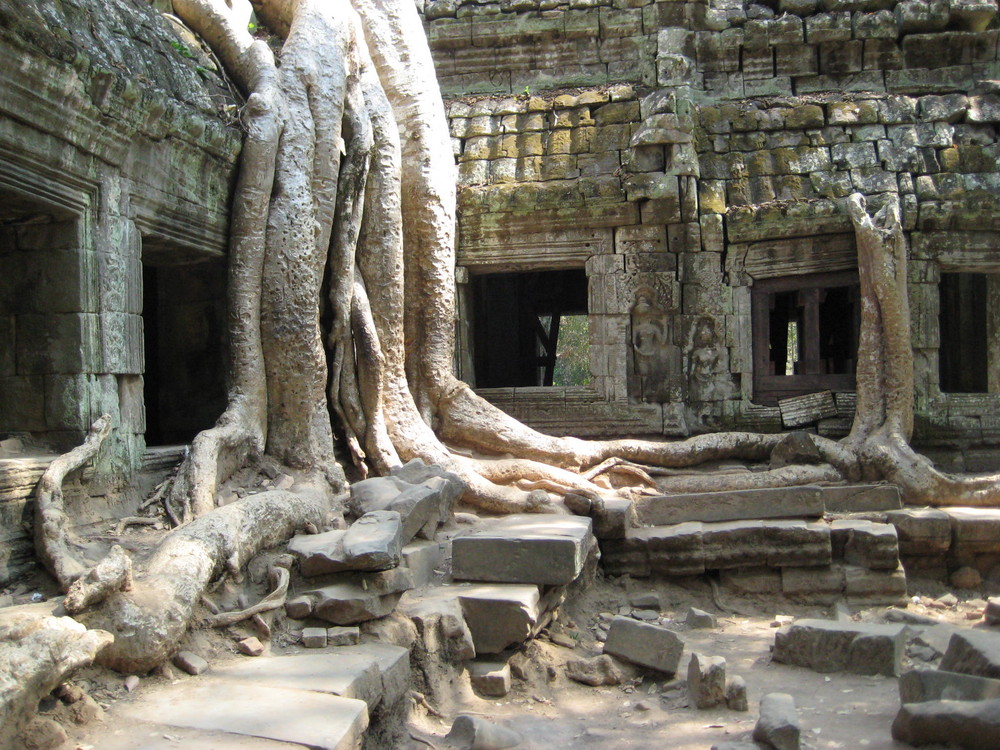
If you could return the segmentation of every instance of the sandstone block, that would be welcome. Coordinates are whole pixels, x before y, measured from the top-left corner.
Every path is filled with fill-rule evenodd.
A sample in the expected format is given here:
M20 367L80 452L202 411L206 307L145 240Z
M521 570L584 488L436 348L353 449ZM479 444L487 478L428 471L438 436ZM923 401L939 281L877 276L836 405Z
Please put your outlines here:
M911 745L939 744L971 750L989 750L1000 746L1000 700L974 701L943 700L902 705L892 725L892 736L896 739Z
M337 583L317 589L308 593L314 600L313 616L336 625L346 626L386 616L392 612L401 595L400 593L394 593L381 595L375 592L350 583Z
M846 622L807 619L797 621L783 627L775 634L774 661L806 667L819 672L849 671L864 674L880 674L891 676L899 673L905 642L905 627L900 625L871 625Z
M511 672L509 664L505 662L483 661L478 661L469 662L468 667L473 688L480 694L493 697L502 697L508 694L511 688Z
M1000 633L980 630L964 630L953 633L939 667L943 670L996 679L1000 679Z
M899 691L901 704L941 700L975 701L1000 699L1000 680L941 670L908 670L899 677Z
M607 640L604 645L604 652L636 664L652 668L668 674L675 674L677 670L684 645L682 640L674 633L668 629L622 616L617 616L612 619Z
M320 627L309 627L303 629L301 637L302 644L307 648L325 648L327 645L327 629Z
M667 575L697 575L703 573L705 569L702 532L703 524L696 522L689 522L670 526L641 528L629 531L628 541L637 548L644 549L649 571Z
M357 645L360 639L360 629L355 626L334 626L326 629L327 635L327 645L335 647Z
M901 565L895 570L875 570L854 566L844 566L845 586L845 594L850 601L859 603L878 604L897 604L905 601L907 595L906 578L904 569Z
M887 513L887 521L896 528L901 553L907 555L932 555L947 551L951 548L952 538L951 521L949 515L943 511L931 509L904 509Z
M511 584L463 584L451 588L457 596L477 654L489 654L498 653L508 647L523 642L533 635L543 612L538 586Z
M895 570L899 564L898 538L894 525L847 519L834 521L831 526L835 558L840 557L850 564L872 569Z
M898 487L888 484L875 484L871 485L855 485L824 487L822 491L826 511L832 513L844 513L897 510L901 509L901 498Z
M173 661L176 666L185 672L191 675L198 675L206 671L209 666L207 661L201 656L190 651L180 651L174 656Z
M706 709L724 704L726 700L726 662L724 658L719 656L707 656L692 652L689 663L687 675L687 683L689 696L692 704L699 709Z
M591 659L580 658L567 661L566 666L567 676L574 681L591 686L617 685L624 681L624 677L610 656L605 653L595 658Z
M427 584L434 578L435 572L444 562L444 548L441 543L433 541L414 541L404 546L401 551L402 559L401 565L408 569L414 587L419 587Z
M637 517L641 524L659 526L690 521L728 521L750 519L789 518L820 518L825 510L820 488L813 486L793 487L745 490L730 492L689 493L642 498L636 502Z
M385 570L399 565L403 540L403 525L401 515L395 511L373 511L365 514L348 528L341 539L341 543L346 559L355 570Z
M768 744L777 750L799 750L801 729L798 714L792 696L784 693L769 693L761 699L759 717L752 734L754 740Z
M969 553L1000 552L1000 509L984 508L949 508L944 511L949 517L951 522L953 547L955 551Z
M747 695L747 686L745 681L742 677L737 675L729 679L726 688L726 705L731 710L745 712L749 710Z
M780 573L781 590L787 596L801 600L817 603L832 603L843 596L845 581L844 567L837 565L821 567L795 567L783 568Z
M690 606L684 622L692 629L710 629L717 627L717 619L715 615Z
M577 516L533 515L509 516L481 530L455 537L452 542L452 573L455 580L562 585L570 583L580 574L588 554L594 543L590 519Z
M990 597L987 601L984 611L983 617L988 625L996 625L1000 624L1000 597Z

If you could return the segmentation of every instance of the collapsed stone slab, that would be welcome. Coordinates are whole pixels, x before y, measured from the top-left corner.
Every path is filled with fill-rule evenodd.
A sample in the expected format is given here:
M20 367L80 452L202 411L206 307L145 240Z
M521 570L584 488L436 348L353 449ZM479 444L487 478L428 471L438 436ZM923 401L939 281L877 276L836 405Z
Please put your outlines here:
M981 630L961 630L953 633L939 667L943 670L996 679L1000 679L1000 633Z
M310 577L346 571L379 571L395 567L399 564L402 545L402 519L396 511L377 511L361 517L348 530L335 530L313 535L297 535L288 542L288 549L298 558L300 570L303 576Z
M779 629L775 636L773 659L778 662L806 667L819 672L847 671L863 674L878 674L893 676L899 673L905 644L906 628L901 625L874 625L826 620L805 619L794 622Z
M652 668L671 675L676 673L684 647L683 641L673 632L663 627L621 616L615 616L611 622L603 652L642 666Z
M1000 699L1000 680L941 670L908 670L899 677L899 692L901 704L941 700L954 700L971 701Z
M787 518L818 518L823 515L824 507L821 488L814 486L801 486L718 492L690 493L641 498L635 502L638 521L644 525L660 526L691 521L711 522L756 519Z
M777 750L799 750L801 730L798 714L792 696L784 693L770 693L761 698L759 717L752 734L754 740L766 743Z
M500 520L486 528L457 536L452 541L452 575L455 580L552 585L566 585L578 577L595 542L590 518L575 516L541 515L513 515Z
M912 745L941 744L966 750L993 750L1000 746L1000 700L975 701L942 700L905 704L901 707L892 725L892 735L895 739Z

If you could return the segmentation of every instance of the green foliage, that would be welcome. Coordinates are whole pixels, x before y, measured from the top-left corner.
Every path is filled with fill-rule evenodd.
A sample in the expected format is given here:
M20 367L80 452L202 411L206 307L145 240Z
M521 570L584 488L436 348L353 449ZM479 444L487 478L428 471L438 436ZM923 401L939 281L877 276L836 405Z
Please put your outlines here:
M195 59L195 55L191 53L187 46L181 42L173 39L170 43L173 48L180 53L182 57L189 59Z
M574 315L561 318L557 344L556 362L553 374L553 386L575 386L590 385L591 379L589 349L590 340L588 319L587 315Z

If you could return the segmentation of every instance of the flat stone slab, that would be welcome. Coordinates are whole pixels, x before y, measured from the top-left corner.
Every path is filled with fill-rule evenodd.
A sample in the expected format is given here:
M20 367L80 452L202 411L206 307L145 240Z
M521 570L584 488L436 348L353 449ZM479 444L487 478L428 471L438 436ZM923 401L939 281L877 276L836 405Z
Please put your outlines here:
M939 667L943 670L996 679L1000 679L1000 633L983 630L959 630L953 633Z
M809 668L821 673L842 671L893 676L899 674L906 638L906 627L902 625L875 625L827 620L805 619L786 625L777 631L772 657L775 661Z
M300 746L290 745L284 742L217 731L207 731L171 725L168 730L164 725L144 722L131 718L126 730L110 732L100 724L92 730L93 736L79 745L90 745L101 750L179 750L183 748L209 748L213 750L298 750Z
M951 518L944 511L933 509L905 509L887 512L887 521L897 529L899 547L902 554L927 556L946 552L951 548L952 539Z
M350 583L336 583L306 592L305 596L313 600L313 616L335 625L352 625L390 615L401 595L400 593L381 594L376 591Z
M200 679L196 681L186 680L138 699L135 703L122 706L122 713L137 720L214 732L222 732L293 743L323 750L356 750L360 748L368 722L367 706L363 701L323 693L239 683L231 681Z
M955 551L981 553L1000 552L1000 509L954 507L943 509L950 519L952 531L952 545Z
M871 569L894 570L899 566L899 548L897 532L893 525L861 520L845 519L833 521L830 527L832 537L834 557L842 559L847 563Z
M394 687L409 680L409 653L407 649L382 643L367 643L354 646L339 647L335 650L236 661L213 671L218 678L271 687L304 690L363 700L371 710L381 703L387 685ZM401 696L389 694L386 698L390 704Z
M708 522L780 518L820 518L825 509L821 487L809 486L755 489L721 492L691 493L658 496L636 499L636 512L639 523L646 525L660 526L691 521L704 521Z
M717 523L707 523L703 524L702 537L706 569L720 569L752 566L781 567L821 566L830 564L832 557L832 547L829 527L825 524L793 520L743 520Z
M378 511L361 516L348 530L334 530L315 535L302 534L294 536L288 543L288 550L298 557L300 571L304 577L312 577L328 574L353 571L383 571L399 565L401 555L403 526L401 516L394 511Z
M452 540L452 575L455 580L548 585L565 585L578 578L594 541L590 517L531 514L508 516L484 529L457 536Z
M822 487L822 494L826 511L832 513L848 513L899 510L902 506L900 491L897 486L888 484L871 484L867 485L854 485Z
M616 616L611 621L607 639L604 645L604 653L621 658L632 663L652 668L671 675L676 673L684 647L684 643L677 634L665 628L622 616Z
M404 481L398 477L388 476L363 480L352 485L350 507L355 514L362 515L377 511L394 511L399 513L403 522L403 544L407 543L432 520L434 529L440 519L439 506L440 502L439 493L429 487Z
M908 670L899 677L899 692L901 704L941 700L951 700L972 701L1000 699L1000 680L940 670Z
M703 524L699 522L689 522L668 526L658 526L629 530L626 539L637 549L644 548L647 567L649 571L666 575L699 575L705 572L705 556L703 538Z
M1000 700L974 701L942 700L902 705L892 725L892 735L895 739L913 745L938 744L970 750L994 750L1000 746Z

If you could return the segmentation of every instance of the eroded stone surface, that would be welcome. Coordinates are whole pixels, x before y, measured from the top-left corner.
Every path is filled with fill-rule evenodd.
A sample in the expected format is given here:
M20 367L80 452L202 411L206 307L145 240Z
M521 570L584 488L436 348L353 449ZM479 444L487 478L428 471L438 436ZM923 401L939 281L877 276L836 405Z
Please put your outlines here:
M642 622L624 616L617 616L612 619L604 647L604 652L636 664L652 668L668 674L676 674L684 646L683 641L673 632L660 626Z
M775 636L773 660L805 667L821 672L849 671L864 674L880 674L891 676L899 674L907 629L899 625L873 625L827 620L797 620L779 629Z

